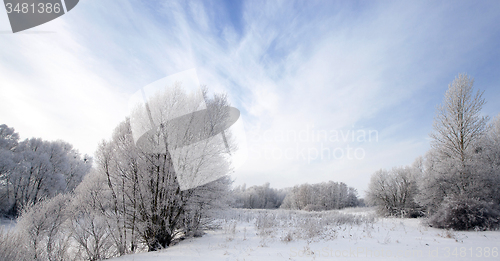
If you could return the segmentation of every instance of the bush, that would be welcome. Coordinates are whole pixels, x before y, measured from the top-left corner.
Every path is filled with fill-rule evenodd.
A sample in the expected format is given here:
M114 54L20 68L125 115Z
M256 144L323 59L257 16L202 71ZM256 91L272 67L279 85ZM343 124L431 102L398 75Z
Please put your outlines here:
M447 197L443 202L440 209L430 218L429 223L433 227L458 230L469 230L473 229L486 230L497 229L500 225L500 206L493 203L483 201L473 198L468 198L464 196L460 197Z
M16 230L20 230L24 244L27 249L26 253L30 260L68 260L69 236L64 230L64 224L68 217L66 206L69 204L70 196L60 194L53 198L32 206L24 210L16 226Z
M420 159L417 160L413 167L397 167L390 170L386 170L382 169L374 173L371 177L367 194L367 201L369 205L376 206L378 215L385 216L410 217L417 217L421 207L415 201L415 197L418 193L417 181L421 175L421 171L417 166Z

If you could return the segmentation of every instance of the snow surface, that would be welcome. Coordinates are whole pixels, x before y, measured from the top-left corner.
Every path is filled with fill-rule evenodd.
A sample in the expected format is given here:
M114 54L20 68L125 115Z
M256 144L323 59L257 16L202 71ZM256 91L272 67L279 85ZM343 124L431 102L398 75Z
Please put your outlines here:
M282 210L268 210L254 211L234 210L240 212L232 217L219 220L220 229L210 230L202 238L189 238L161 251L135 254L112 259L117 261L204 260L331 260L341 259L364 260L500 260L500 231L450 231L428 227L423 219L380 218L368 219L361 223L353 224L348 221L343 223L319 222L327 216L317 216L308 220L308 213ZM347 209L331 214L334 218L373 215L373 209ZM319 228L312 225L316 220L324 226Z

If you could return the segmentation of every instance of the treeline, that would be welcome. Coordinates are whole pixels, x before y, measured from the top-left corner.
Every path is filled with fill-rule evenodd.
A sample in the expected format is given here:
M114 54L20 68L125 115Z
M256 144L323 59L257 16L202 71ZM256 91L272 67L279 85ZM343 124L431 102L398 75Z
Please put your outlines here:
M317 184L304 184L293 187L289 193L288 192L280 208L293 209L314 211L327 210L340 209L348 207L355 207L359 205L358 195L356 189L349 187L344 182L336 182L330 181Z
M357 192L353 187L349 187L344 183L330 181L316 184L304 184L295 186L291 188L280 189L270 188L270 184L266 183L261 186L253 186L247 189L245 185L236 187L232 191L232 198L233 196L232 206L238 208L261 209L274 209L278 208L300 210L315 211L339 209L358 206L361 202L358 198Z
M254 186L247 188L245 184L241 186L238 186L232 190L232 207L238 208L255 209L275 209L280 207L286 195L286 189L280 189L270 188L270 183L266 183L261 186Z
M31 138L20 141L19 134L12 128L2 123L0 126L0 215L11 217L17 217L21 209L27 206L33 205L62 193L72 192L82 180L84 176L88 173L92 165L92 158L87 155L83 156L68 143L63 141L46 141L39 138Z
M394 168L390 170L381 170L372 175L367 194L367 199L370 203L378 206L379 213L383 215L412 216L428 216L430 226L442 228L461 230L476 229L497 229L500 225L500 115L488 124L489 118L481 115L481 110L486 101L482 97L482 91L473 92L473 80L465 75L459 75L449 86L442 104L438 107L431 135L431 148L423 157L419 157L412 166Z

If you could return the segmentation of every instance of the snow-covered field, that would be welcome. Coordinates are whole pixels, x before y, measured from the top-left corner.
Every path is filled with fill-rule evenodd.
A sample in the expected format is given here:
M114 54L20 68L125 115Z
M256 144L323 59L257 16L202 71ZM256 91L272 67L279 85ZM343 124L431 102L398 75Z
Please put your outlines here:
M431 228L425 225L425 219L375 218L372 209L362 208L338 211L312 212L277 210L235 210L223 214L223 218L218 221L219 229L209 230L203 237L187 239L162 251L136 254L113 259L117 261L145 260L149 261L180 260L331 260L339 259L374 260L500 260L500 231L477 231L457 232Z

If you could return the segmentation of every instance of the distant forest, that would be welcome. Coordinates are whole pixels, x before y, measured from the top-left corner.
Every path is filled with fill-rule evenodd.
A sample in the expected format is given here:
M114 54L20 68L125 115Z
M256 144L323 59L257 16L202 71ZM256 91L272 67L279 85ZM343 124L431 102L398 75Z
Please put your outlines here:
M260 209L274 209L278 208L298 210L317 211L326 210L341 209L347 207L355 207L361 205L363 200L358 199L357 190L349 186L342 182L336 182L331 181L315 184L307 184L297 185L292 188L277 189L271 188L269 183L259 186L253 186L246 189L246 185L238 186L232 190L232 199L231 206L237 208Z

